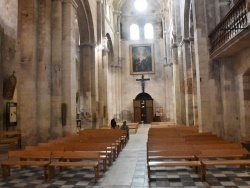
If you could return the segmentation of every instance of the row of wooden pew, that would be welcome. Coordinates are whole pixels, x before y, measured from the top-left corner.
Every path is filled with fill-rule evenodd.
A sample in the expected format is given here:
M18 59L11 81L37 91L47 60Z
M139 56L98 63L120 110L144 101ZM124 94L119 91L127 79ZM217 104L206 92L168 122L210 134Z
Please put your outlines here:
M93 168L94 175L94 179L96 182L99 178L99 169L102 165L102 169L105 173L108 163L109 167L112 163L118 156L120 152L126 145L128 141L126 137L126 131L122 130L98 129L92 129L90 130L81 130L78 135L70 135L51 140L45 143L40 143L36 146L26 146L24 150L13 150L8 151L8 159L1 163L2 171L2 175L4 178L10 176L10 170L11 166L20 166L21 168L29 166L34 166L43 167L44 173L44 179L52 179L55 175L55 167L59 167L60 171L68 167L72 167Z
M203 182L206 180L206 169L208 166L231 165L238 165L243 166L250 165L250 160L246 158L248 158L249 152L239 144L233 144L228 141L209 132L203 133L199 133L197 127L174 126L167 128L150 128L148 133L147 150L147 158L148 176L149 182L152 178L151 175L151 171L156 167L174 167L181 166L192 167L196 173L197 172Z

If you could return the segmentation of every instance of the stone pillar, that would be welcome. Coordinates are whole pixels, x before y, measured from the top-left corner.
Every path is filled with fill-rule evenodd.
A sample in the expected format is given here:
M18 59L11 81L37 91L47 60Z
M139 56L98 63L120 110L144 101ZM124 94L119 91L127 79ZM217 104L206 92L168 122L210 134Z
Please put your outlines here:
M19 22L20 36L20 56L21 60L20 65L20 69L18 73L17 87L18 93L18 116L21 132L22 130L22 145L34 145L38 142L37 127L37 82L37 57L36 53L37 49L37 13L37 1L23 0L19 4L20 8L20 12L19 16L20 20Z
M98 96L97 100L98 102L96 111L97 117L97 128L98 128L102 127L103 113L103 70L102 47L99 46L97 50L97 68L96 66L97 72L97 79L98 85L97 83L98 89L97 87Z
M172 51L173 69L173 80L174 84L173 88L174 92L174 103L175 109L174 107L175 113L175 123L178 124L182 124L181 109L181 98L180 83L179 66L180 66L178 62L178 48L177 44L173 44L172 47Z
M198 112L197 95L197 83L196 72L195 55L194 43L193 39L190 39L190 53L191 57L190 58L191 64L191 68L192 84L192 93L193 93L192 97L193 115L194 125L198 125Z
M115 11L114 16L114 24L116 27L116 31L114 36L115 38L114 43L113 43L115 47L114 50L114 62L112 62L111 69L112 79L111 77L112 93L112 103L110 104L114 104L112 107L112 116L109 117L111 118L116 117L114 118L118 121L122 121L120 114L122 109L121 108L121 69L123 57L121 57L121 49L120 30L120 26L121 12L119 11Z
M102 10L103 12L102 5L103 5L102 0L96 0L97 2L97 54L96 65L98 65L94 68L97 70L96 73L96 83L98 87L97 86L96 95L97 102L96 107L96 114L97 118L96 127L98 128L102 126L103 116L103 71L102 52L103 48L102 39L102 32L103 34L102 27L103 27L102 23Z
M51 109L51 70L51 12L51 0L38 1L38 10L37 43L39 44L37 47L37 126L38 130L37 130L39 141L47 141L50 137Z
M190 43L189 39L183 39L182 45L183 57L184 76L184 80L185 96L185 107L186 115L185 113L186 121L186 125L194 125L194 121L193 106L193 86L192 81L193 83L192 76L192 66L190 50Z
M210 69L209 73L210 79L209 87L210 87L211 108L213 109L211 112L211 120L213 127L213 133L217 134L219 136L224 136L223 119L223 106L222 102L221 81L220 75L221 73L221 64L217 61L210 61Z
M233 69L234 68L230 66L230 60L228 59L223 61L223 63L221 71L221 75L222 95L223 115L224 128L224 132L223 134L225 139L229 140L233 142L238 142L239 140L239 134L237 134L241 131L239 129L240 125L238 111L238 107L237 109L238 103L238 98L236 94L237 90L236 91L235 77Z
M76 93L77 83L75 78L76 72L76 64L75 53L76 55L75 48L75 11L76 5L73 0L64 0L62 6L62 18L63 22L62 33L62 70L63 76L62 81L62 102L66 104L66 126L63 127L63 134L71 134L76 132Z
M107 126L108 124L108 120L109 120L107 116L108 115L107 111L108 107L107 109L108 96L108 92L110 92L109 88L107 87L108 83L108 67L109 55L108 51L109 52L106 46L105 45L103 52L104 50L103 57L103 63L102 61L103 65L103 97L102 101L103 105L103 125L101 126ZM106 36L103 40L103 44L105 42L107 45Z
M0 24L0 94L1 92L0 99L0 130L1 132L4 128L3 119L4 119L3 117L4 113L4 109L3 94L2 96L3 92L3 86L4 88L3 81L3 68L2 53L3 52L2 45L4 31L2 27L1 26Z
M61 116L62 94L62 42L62 0L54 0L52 1L51 20L51 35L52 33L51 41L52 45L51 52L52 56L51 57L52 64L51 69L51 79L52 77L51 93L52 97L51 98L51 117L52 115L51 122L51 137L54 138L61 136L62 136L62 123Z
M210 117L211 117L210 94L210 88L208 87L209 79L209 65L208 42L208 37L207 39L208 34L206 25L208 24L206 18L206 4L205 0L201 0L197 1L192 1L193 5L194 27L194 33L195 55L196 70L197 82L197 87L198 109L198 122L200 132L207 132L212 131L211 121Z
M185 99L185 93L184 76L184 72L183 68L184 70L183 63L183 52L181 47L181 43L178 44L179 47L177 48L178 54L178 59L177 63L178 61L179 80L180 84L179 82L179 93L180 91L179 95L180 105L181 121L181 124L186 124L186 116Z
M92 111L92 97L91 99L92 94L91 90L92 86L91 85L93 81L91 78L91 67L92 61L91 57L94 56L92 52L94 47L94 44L86 43L80 45L80 93L80 108L83 114L82 121L82 127L85 128L91 128L92 126L92 117L91 119Z

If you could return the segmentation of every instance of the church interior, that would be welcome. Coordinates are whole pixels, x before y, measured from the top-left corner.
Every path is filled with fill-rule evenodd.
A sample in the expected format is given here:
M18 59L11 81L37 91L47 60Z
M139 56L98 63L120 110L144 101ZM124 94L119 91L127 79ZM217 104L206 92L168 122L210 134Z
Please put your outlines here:
M137 122L135 133L131 129L129 141L122 141L120 156L116 161L124 160L134 173L113 170L117 167L109 166L108 172L101 174L102 182L96 183L92 181L82 184L73 183L70 187L84 186L89 187L109 187L113 185L119 187L198 187L250 187L250 172L242 171L243 177L238 182L215 177L216 181L208 183L211 173L207 172L207 182L201 182L195 172L188 173L188 184L177 174L180 182L160 181L149 183L146 157L151 126L158 124L157 129L161 125L174 125L197 130L197 134L211 133L233 144L241 144L244 138L250 142L250 0L82 0L0 0L0 146L8 143L8 147L14 147L12 142L5 141L4 133L18 131L18 148L22 149L64 137L71 136L86 130L109 130L112 117L119 125L125 120L128 124ZM67 187L66 183L62 185L50 182L37 183L36 187ZM10 181L0 180L0 186L7 187L16 186ZM167 133L154 133L161 137L168 137ZM116 176L115 181L107 178L112 175ZM1 151L2 160L7 154ZM123 173L126 179L119 180ZM137 156L133 159L133 149ZM159 171L155 176L162 176ZM129 154L121 155L128 150ZM136 166L132 168L130 163Z

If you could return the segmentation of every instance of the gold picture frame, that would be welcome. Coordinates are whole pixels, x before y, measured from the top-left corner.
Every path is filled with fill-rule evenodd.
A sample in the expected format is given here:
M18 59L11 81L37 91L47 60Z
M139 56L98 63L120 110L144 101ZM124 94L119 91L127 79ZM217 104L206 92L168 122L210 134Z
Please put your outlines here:
M130 73L133 74L153 74L155 73L154 58L154 48L153 44L136 44L134 45L130 45Z

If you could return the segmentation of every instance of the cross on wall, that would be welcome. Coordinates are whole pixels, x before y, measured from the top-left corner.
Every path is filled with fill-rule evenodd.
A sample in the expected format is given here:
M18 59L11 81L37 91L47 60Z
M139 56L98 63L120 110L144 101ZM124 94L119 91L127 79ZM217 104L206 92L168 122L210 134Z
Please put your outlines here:
M141 83L142 91L144 94L145 86L145 81L149 81L151 79L144 79L144 75L141 75L141 79L136 79L136 81L140 81Z

